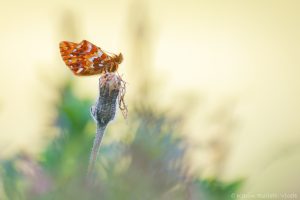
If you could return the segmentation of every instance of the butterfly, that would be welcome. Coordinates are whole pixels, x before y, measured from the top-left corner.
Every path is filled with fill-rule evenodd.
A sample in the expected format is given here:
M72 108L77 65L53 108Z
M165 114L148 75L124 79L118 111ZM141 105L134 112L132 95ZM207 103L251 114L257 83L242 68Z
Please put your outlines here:
M70 42L66 41L59 42L60 51L62 58L65 63L72 71L75 75L82 76L86 76L105 73L108 72L116 72L120 63L123 61L123 57L121 53L117 55L115 54L109 54L105 52L100 48L90 42L86 40L84 40L79 43Z

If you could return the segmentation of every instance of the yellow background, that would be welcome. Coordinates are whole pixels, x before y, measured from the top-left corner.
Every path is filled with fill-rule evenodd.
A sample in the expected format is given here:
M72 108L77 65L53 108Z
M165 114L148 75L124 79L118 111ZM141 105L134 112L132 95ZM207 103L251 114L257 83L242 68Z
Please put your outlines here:
M97 93L96 89L97 77L78 78L73 77L60 58L58 43L63 40L78 42L86 39L108 51L116 53L123 52L124 62L120 67L120 72L129 83L128 95L134 95L135 80L141 76L139 69L130 68L137 59L132 47L135 36L131 34L133 23L142 19L141 23L147 25L145 42L148 52L142 59L150 65L146 72L156 77L155 86L161 90L154 98L162 98L156 103L176 109L176 104L185 103L190 110L186 117L186 134L193 144L197 145L208 138L221 137L229 138L231 143L230 156L224 167L223 177L230 180L239 177L248 177L245 191L271 191L298 192L300 160L299 150L300 128L300 38L300 2L289 0L247 0L225 1L177 0L129 1L125 0L99 1L68 0L38 1L29 0L25 1L1 1L0 9L0 91L0 157L6 157L21 149L33 153L39 152L45 143L43 132L49 132L49 139L55 130L49 130L50 122L55 116L51 103L57 99L55 87L69 77L75 80L77 96L95 98ZM231 135L222 134L223 126L217 123L212 125L207 119L217 110L221 110L229 105L232 117L238 124ZM197 170L204 156L196 151L192 157ZM190 95L192 102L185 102L185 95Z

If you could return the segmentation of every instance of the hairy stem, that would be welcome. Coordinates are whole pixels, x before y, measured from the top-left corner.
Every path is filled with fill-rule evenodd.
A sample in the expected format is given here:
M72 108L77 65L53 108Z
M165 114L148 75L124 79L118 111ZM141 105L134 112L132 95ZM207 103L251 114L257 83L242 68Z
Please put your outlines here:
M101 76L99 80L99 96L94 106L91 107L91 114L94 119L96 123L97 129L91 154L89 164L87 177L91 180L93 176L95 170L95 166L102 139L106 128L109 122L114 119L116 111L117 101L121 86L121 79L116 74L112 73L106 73Z

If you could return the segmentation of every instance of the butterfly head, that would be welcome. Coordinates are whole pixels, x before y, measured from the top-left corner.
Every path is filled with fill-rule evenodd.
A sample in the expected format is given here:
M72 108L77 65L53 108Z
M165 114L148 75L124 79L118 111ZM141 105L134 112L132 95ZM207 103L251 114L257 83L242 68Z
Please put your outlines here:
M121 64L123 60L123 56L120 52L120 54L115 56L115 62L118 62L116 63Z

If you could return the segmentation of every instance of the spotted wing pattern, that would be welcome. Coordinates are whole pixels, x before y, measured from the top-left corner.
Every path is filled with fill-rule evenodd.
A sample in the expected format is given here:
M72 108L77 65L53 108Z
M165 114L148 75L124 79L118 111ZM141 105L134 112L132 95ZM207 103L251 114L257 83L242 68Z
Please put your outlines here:
M65 63L72 71L76 75L80 76L84 76L98 74L105 72L107 67L112 59L110 56L103 52L100 48L84 39L83 41L77 44L72 42L64 41L60 42L59 46L61 55Z

